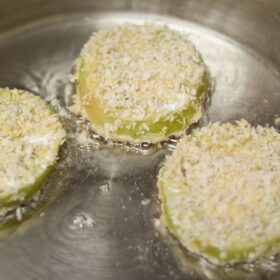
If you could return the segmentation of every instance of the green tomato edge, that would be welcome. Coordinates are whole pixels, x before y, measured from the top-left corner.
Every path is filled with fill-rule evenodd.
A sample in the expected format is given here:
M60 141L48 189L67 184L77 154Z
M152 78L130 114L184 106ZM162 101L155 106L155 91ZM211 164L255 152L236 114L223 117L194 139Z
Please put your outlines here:
M197 122L201 116L201 112L206 94L209 92L210 84L209 74L206 70L201 84L197 90L197 99L190 103L188 107L178 113L172 114L174 119L171 121L166 117L154 123L150 123L149 121L134 121L134 126L132 129L132 121L126 120L122 120L123 125L114 132L110 137L114 140L126 141L134 143L145 142L159 142L166 139L170 136L181 136L191 124ZM82 103L82 95L87 93L88 89L86 85L87 76L90 73L84 69L84 61L81 57L77 63L77 71L78 75L77 86L77 93ZM106 119L103 123L97 124L92 121L91 122L94 129L99 134L103 136L105 135L104 126L106 123L113 124L116 118L102 112ZM144 130L140 128L144 124L148 126L150 130Z
M19 205L23 202L33 197L44 183L49 175L53 170L55 166L49 166L46 170L42 172L42 173L35 181L35 182L31 184L21 188L18 192L10 194L4 197L0 197L0 208L9 207L15 207Z
M202 256L215 264L219 265L239 263L249 261L255 260L259 258L275 254L280 251L280 236L270 239L262 244L248 244L248 246L240 248L236 247L232 247L225 250L225 257L221 257L222 250L212 245L203 246L201 240L196 240L194 243L195 250L193 252L197 254ZM169 210L167 206L166 200L166 194L164 191L165 185L163 182L159 182L158 185L161 202L162 215L163 221L171 234L175 236L178 241L185 247L180 240L180 235L178 232L178 228L173 224L171 216L169 214ZM160 174L164 172L165 167L161 167ZM253 255L252 259L250 259L250 255ZM188 248L188 250L192 251Z

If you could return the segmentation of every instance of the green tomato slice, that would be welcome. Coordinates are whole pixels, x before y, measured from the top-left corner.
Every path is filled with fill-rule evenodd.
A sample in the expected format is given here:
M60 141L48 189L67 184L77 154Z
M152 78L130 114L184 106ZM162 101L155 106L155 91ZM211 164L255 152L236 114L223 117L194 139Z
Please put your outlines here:
M181 139L173 154L167 158L159 173L158 185L162 211L162 220L170 232L190 251L200 255L212 262L221 265L252 261L262 257L272 255L280 252L280 231L277 226L279 218L279 207L277 202L280 196L279 176L280 168L280 149L279 145L280 137L279 133L273 128L255 127L250 126L246 121L242 120L236 124L214 124L204 128L194 130L191 135ZM269 180L264 180L269 172Z
M14 207L25 201L34 197L52 171L57 159L60 146L64 143L65 132L58 118L41 98L25 91L13 89L4 88L0 90L0 127L1 127L0 140L0 207Z
M97 33L86 43L77 62L75 76L78 98L81 109L92 124L94 130L107 139L138 144L142 142L156 143L165 140L170 136L181 136L190 125L198 121L201 116L205 98L210 86L209 77L206 67L201 57L195 48L183 35L168 28L151 25L136 26L132 25L125 25Z

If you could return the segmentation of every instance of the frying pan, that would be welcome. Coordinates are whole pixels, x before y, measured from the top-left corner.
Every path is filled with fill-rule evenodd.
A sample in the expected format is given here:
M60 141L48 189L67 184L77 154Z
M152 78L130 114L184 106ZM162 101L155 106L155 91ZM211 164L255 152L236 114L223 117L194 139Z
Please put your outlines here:
M66 142L62 149L56 169L46 184L38 205L28 205L22 210L27 216L31 213L33 217L0 232L0 280L51 280L91 280L196 279L280 279L280 261L277 256L260 260L256 263L222 267L215 266L183 249L166 231L160 221L160 202L157 197L156 178L161 162L174 144L168 143L161 148L144 145L138 149L107 144L93 134L88 124L67 111L74 89L68 78L81 48L92 32L123 23L141 23L151 21L167 24L172 28L187 34L201 53L210 71L214 83L212 96L200 126L215 121L231 121L243 118L254 124L272 125L280 129L280 2L276 0L81 0L0 0L0 86L18 87L42 96L59 115L68 133Z

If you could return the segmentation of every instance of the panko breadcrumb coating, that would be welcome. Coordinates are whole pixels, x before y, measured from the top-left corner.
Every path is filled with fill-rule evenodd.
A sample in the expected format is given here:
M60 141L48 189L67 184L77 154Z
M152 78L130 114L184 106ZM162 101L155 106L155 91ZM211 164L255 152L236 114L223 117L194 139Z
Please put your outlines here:
M21 202L34 196L46 178L49 174L57 159L59 149L63 142L65 137L65 132L56 115L51 111L46 103L39 97L25 91L14 89L2 88L0 91L0 191L0 207L8 207L19 204Z
M200 55L190 41L183 35L164 26L159 26L152 24L138 25L123 25L103 31L94 34L84 47L78 60L74 80L77 85L77 101L97 133L109 140L115 140L135 144L143 142L155 143L167 139L170 135L181 136L191 124L198 121L201 116L204 100L209 89L209 79L207 70Z
M158 184L162 206L163 220L171 233L188 249L203 256L212 262L220 264L254 260L260 257L280 252L280 245L280 134L273 128L253 127L247 122L243 120L233 124L213 124L200 129L194 130L192 134L181 139L173 154L167 158L159 174Z

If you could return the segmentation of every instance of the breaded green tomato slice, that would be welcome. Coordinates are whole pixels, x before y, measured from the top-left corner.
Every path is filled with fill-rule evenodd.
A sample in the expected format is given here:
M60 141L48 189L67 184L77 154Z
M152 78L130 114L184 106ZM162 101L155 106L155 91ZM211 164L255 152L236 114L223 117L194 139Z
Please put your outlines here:
M280 251L280 135L274 128L254 127L244 120L231 124L212 124L206 127L196 130L190 135L181 139L173 154L167 158L160 171L158 184L160 196L162 203L162 214L163 220L170 232L189 250L201 255L212 262L218 264L223 264L247 261L252 261L263 256L272 255Z
M28 92L14 89L2 88L0 91L0 207L6 207L15 206L24 201L33 197L39 189L44 181L51 171L57 159L59 149L63 142L65 137L65 132L56 115L51 111L46 103L39 97Z
M77 62L76 72L74 76L77 86L78 101L86 116L90 121L95 131L107 139L137 144L143 142L155 143L167 139L170 135L181 136L191 124L198 121L202 113L203 102L209 87L208 73L205 65L200 55L191 42L187 40L185 36L166 27L149 24L139 26L135 25L123 25L94 34L84 47Z

